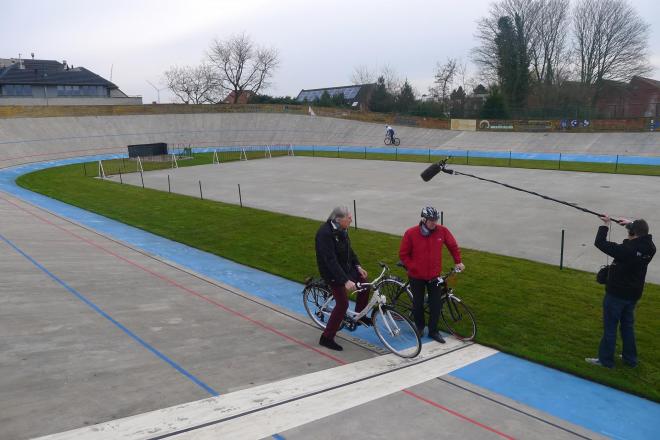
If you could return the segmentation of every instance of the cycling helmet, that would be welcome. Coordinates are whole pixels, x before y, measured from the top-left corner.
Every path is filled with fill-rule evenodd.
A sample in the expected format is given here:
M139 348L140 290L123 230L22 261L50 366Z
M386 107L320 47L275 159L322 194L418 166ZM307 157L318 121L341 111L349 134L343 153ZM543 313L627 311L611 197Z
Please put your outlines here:
M438 211L434 208L430 206L426 206L428 207L423 208L421 212L421 217L425 219L430 220L436 221L439 219L439 215Z

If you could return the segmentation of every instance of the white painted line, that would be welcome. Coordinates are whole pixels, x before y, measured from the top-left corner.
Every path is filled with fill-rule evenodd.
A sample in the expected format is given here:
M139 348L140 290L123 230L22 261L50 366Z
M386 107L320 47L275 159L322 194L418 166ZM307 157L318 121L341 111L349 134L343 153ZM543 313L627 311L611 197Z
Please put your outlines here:
M135 440L153 438L206 424L211 424L171 438L201 439L206 438L260 438L290 429L382 397L443 375L496 353L495 350L474 344L466 346L455 339L448 339L448 344L442 345L433 342L424 345L422 352L417 358L410 360L400 358L392 354L378 357L215 397L179 405L88 427L42 437L41 440L84 439L100 440L111 439Z

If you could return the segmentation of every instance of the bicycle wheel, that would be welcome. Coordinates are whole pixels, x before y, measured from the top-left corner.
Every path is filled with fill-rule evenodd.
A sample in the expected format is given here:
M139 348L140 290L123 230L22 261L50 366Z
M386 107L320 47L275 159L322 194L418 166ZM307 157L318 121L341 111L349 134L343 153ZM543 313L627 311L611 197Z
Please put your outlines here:
M335 301L333 296L330 291L325 288L315 285L305 286L303 290L303 300L305 309L310 317L318 327L325 329L331 313L335 306Z
M394 138L394 144L395 146L399 146L400 144L400 139L398 138Z
M441 310L441 319L451 334L460 340L469 341L475 338L477 331L477 325L473 313L461 299L450 294L449 296L444 298Z
M397 311L410 319L413 319L412 311L413 307L412 293L405 287L405 283L393 278L386 278L376 285L376 289L387 298L387 304L391 306Z
M384 305L379 309L375 309L372 315L373 327L378 337L381 341L390 351L399 356L405 358L412 358L418 355L421 350L421 340L417 333L414 325L410 320L390 306Z
M384 144L386 145L390 145L391 143L391 141L389 137L386 137L384 140Z

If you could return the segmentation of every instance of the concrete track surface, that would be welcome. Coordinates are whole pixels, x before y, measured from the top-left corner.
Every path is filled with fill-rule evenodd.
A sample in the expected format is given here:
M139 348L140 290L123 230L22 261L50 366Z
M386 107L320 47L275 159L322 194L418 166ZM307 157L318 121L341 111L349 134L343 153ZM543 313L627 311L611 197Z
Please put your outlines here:
M190 144L201 146L261 145L268 144L383 146L384 128L381 124L368 123L331 118L280 114L243 113L239 114L179 114L148 116L113 116L0 119L0 167L48 159L118 152L125 153L127 144L158 142ZM652 133L520 133L468 132L406 127L396 127L403 147L496 151L568 153L647 156L660 154L660 132Z
M315 345L320 332L308 320L234 288L218 283L2 193L0 197L0 210L3 220L0 230L0 266L5 276L0 295L0 332L3 336L0 354L0 439L22 439L52 434L52 438L118 439L197 438L352 438L358 426L364 426L364 438L408 438L410 434L451 438L600 438L597 434L446 375L455 369L493 354L493 350L452 340L445 346L428 342L422 356L412 362L378 354L366 344L343 338L344 352L330 352Z

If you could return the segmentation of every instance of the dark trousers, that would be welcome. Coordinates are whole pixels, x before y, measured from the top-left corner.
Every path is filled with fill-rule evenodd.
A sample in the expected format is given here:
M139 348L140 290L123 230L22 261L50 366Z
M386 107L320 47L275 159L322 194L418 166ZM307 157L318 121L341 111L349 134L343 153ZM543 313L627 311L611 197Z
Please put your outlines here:
M599 359L602 364L607 367L613 367L617 334L617 327L620 327L620 331L623 344L622 356L624 361L631 366L635 366L638 362L635 336L634 331L634 312L637 301L627 300L619 298L615 296L606 294L603 301L603 324L604 330L599 349Z
M348 308L348 293L343 284L329 284L335 301L335 305L323 334L324 337L328 339L334 339ZM358 313L366 307L369 297L369 290L363 290L357 294L355 310ZM367 282L367 280L359 276L358 282Z
M409 278L411 291L413 295L413 314L416 326L421 331L425 327L424 301L425 289L428 293L429 305L429 321L428 326L430 334L437 332L438 320L441 307L440 286L438 286L436 278L430 281L412 278Z

